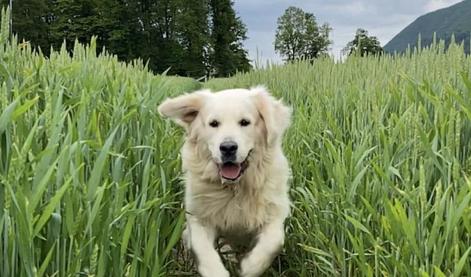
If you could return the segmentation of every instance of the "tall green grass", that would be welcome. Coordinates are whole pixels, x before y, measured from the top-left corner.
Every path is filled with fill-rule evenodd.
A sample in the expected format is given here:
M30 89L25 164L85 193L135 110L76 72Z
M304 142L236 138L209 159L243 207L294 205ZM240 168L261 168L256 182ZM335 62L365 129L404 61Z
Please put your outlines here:
M216 89L264 84L276 95L284 99L294 107L293 123L283 144L293 169L292 191L293 212L286 226L286 246L269 271L268 276L471 276L471 142L471 58L464 55L462 47L453 44L446 52L442 43L420 51L412 51L401 57L353 57L340 64L326 58L315 62L275 66L226 79L215 79L204 85ZM23 43L8 38L8 19L3 11L0 41L0 276L166 276L195 274L191 267L176 251L183 224L182 191L179 149L182 142L182 131L157 117L156 106L164 97L196 89L201 85L193 80L152 75L140 61L126 66L112 56L104 54L97 55L94 40L87 46L76 44L72 56L63 48L46 58Z
M168 78L152 75L141 62L128 65L118 62L116 56L96 55L94 40L89 46L75 45L72 57L63 48L46 58L41 54L33 53L27 44L8 39L8 20L4 12L0 37L0 263L0 276L165 276L173 269L172 248L178 241L182 227L183 215L180 200L180 163L177 150L180 146L179 133L162 122L156 113L157 104L167 95L197 88L201 85L190 79Z

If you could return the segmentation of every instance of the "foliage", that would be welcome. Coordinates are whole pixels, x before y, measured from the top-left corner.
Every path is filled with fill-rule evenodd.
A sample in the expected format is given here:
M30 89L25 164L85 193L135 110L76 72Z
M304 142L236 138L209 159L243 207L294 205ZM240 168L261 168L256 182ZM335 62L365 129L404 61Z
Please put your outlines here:
M159 74L168 70L168 74L197 77L208 76L213 73L219 76L228 76L238 71L249 71L250 67L247 51L243 48L242 43L246 38L246 29L240 18L236 16L232 2L228 0L220 1L198 0L194 1L174 0L149 0L139 1L105 0L23 0L13 2L13 31L36 47L40 47L47 56L51 46L58 50L64 41L68 50L72 52L76 38L80 43L87 43L94 34L97 38L97 49L105 48L108 52L116 54L122 62L140 58L147 62L150 69ZM9 0L0 0L1 4L8 5ZM211 16L215 13L219 13L217 19Z
M209 62L209 53L208 49L211 42L208 25L209 23L209 7L208 0L198 0L190 1L182 0L182 8L179 14L179 23L177 28L184 51L181 59L182 67L188 74L186 75L199 77L208 75L211 66ZM212 67L217 67L214 63Z
M246 39L246 28L239 17L236 17L235 13L232 7L233 3L231 0L211 0L210 3L212 14L212 30L211 34L212 44L212 50L211 61L214 66L214 76L219 77L226 77L232 75L238 71L249 71L251 67L248 59L246 50L243 49L242 41Z
M471 182L471 57L463 55L463 48L452 45L446 52L442 43L429 48L410 52L403 56L361 57L353 56L343 63L324 58L311 62L300 62L211 81L205 86L217 89L265 84L276 96L284 98L294 109L293 124L287 135L284 146L292 167L291 197L294 204L292 215L287 223L284 252L275 261L267 276L469 276L471 272L470 252L471 238ZM185 263L176 248L183 224L181 169L179 150L182 143L182 132L170 123L160 119L154 110L164 97L200 88L200 84L190 79L153 76L139 61L127 65L108 55L96 55L94 39L87 48L77 43L71 57L64 47L47 58L32 51L30 46L8 40L7 20L4 16L0 38L0 238L0 276L192 276L191 263Z
M329 33L332 29L326 23L321 26L318 26L315 16L311 13L305 13L302 9L294 7L290 7L285 10L283 15L278 18L277 23L278 24L276 34L274 45L276 51L284 57L286 61L292 61L302 59L313 59L327 53L328 47L331 43L329 39Z
M368 31L360 28L361 29L357 29L354 39L348 43L346 47L342 51L348 55L351 55L356 53L361 56L372 55L380 55L384 52L377 37L368 35Z
M65 40L70 50L73 46L74 42L77 39L81 44L90 41L91 33L95 32L89 29L95 27L94 22L98 21L99 18L95 11L97 7L94 2L85 0L53 0L49 2L53 7L48 11L46 9L45 12L50 12L53 18L49 25L49 41L56 49L60 47ZM32 26L28 26L40 35L42 30L37 30ZM20 18L13 17L13 21L21 21Z
M15 9L12 10L13 18L21 18L21 20L12 20L13 29L19 36L20 41L27 40L25 41L31 40L35 41L35 45L39 46L44 50L48 51L49 46L48 33L48 21L51 19L47 17L47 0L23 0L19 1L15 1ZM0 2L3 6L7 6L10 0L3 0Z

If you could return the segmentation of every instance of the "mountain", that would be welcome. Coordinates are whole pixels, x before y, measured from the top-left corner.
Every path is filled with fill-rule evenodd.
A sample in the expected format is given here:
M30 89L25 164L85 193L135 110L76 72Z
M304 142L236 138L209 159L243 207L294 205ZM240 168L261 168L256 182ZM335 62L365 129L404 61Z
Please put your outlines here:
M412 47L416 46L418 41L419 33L421 37L421 45L426 46L431 44L433 40L433 35L435 31L438 39L444 39L446 44L449 45L453 33L455 36L455 41L460 43L464 41L465 43L465 51L470 54L470 43L471 39L470 35L471 31L471 0L466 0L449 7L428 13L418 18L398 34L388 43L384 46L384 50L388 52L401 52L405 51L409 44Z

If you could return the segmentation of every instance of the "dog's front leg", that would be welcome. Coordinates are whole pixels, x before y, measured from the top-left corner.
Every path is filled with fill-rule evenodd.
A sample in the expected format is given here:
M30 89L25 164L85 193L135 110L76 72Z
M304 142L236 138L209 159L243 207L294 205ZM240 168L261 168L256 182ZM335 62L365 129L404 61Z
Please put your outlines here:
M284 229L283 220L278 220L263 227L258 237L258 240L255 246L241 262L241 277L256 277L261 275L271 264L276 255L278 254L282 247L284 242Z
M195 217L187 217L188 228L187 239L189 239L188 244L196 257L198 265L198 272L204 277L230 277L229 272L225 268L219 255L214 246L217 234L215 229L201 224Z

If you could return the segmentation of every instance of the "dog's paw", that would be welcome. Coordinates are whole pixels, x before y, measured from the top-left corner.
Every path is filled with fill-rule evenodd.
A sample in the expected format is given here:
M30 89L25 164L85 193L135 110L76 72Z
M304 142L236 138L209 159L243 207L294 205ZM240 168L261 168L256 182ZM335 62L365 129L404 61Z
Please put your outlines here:
M252 256L248 256L241 261L240 268L240 276L243 277L257 277L263 274L265 270L268 266L265 261L260 259L256 259Z
M198 271L202 277L230 277L230 273L221 265L222 266L213 266L215 265L209 266L201 266L201 264L198 268Z

